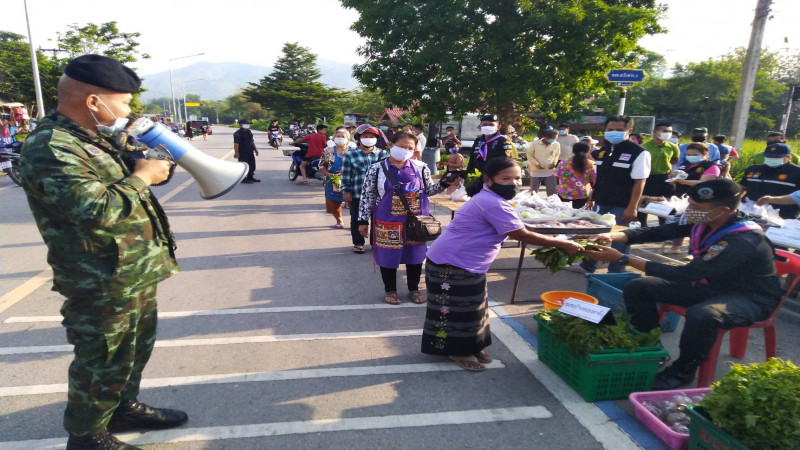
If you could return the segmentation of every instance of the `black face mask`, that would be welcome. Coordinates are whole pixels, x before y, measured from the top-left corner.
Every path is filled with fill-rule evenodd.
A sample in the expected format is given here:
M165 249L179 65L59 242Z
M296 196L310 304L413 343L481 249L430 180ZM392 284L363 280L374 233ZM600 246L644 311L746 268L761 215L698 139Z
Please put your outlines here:
M703 136L692 136L691 139L692 142L696 142L701 143L705 142L706 138Z
M519 189L517 184L505 185L494 183L488 188L503 198L507 200L513 199L516 195Z

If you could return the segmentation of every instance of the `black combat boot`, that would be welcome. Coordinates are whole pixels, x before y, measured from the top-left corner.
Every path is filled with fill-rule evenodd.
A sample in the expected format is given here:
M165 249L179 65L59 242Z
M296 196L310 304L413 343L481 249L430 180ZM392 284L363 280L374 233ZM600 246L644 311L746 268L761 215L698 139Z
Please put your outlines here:
M678 358L675 362L656 375L653 385L652 390L673 390L688 385L695 379L695 374L701 362L687 361Z
M98 433L93 435L81 436L70 435L67 442L66 450L142 450L138 447L132 446L120 441L105 429Z
M112 432L119 432L131 430L150 430L174 428L182 425L187 422L188 417L185 412L177 410L158 408L154 408L139 402L135 399L127 402L121 403L112 416L106 428Z

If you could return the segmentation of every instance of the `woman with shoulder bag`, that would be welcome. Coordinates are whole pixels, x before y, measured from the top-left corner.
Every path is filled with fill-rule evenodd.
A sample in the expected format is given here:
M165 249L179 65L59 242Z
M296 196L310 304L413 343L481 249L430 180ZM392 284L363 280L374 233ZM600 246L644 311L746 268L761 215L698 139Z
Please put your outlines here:
M428 197L436 194L444 190L444 186L433 182L427 164L411 159L419 140L413 133L401 131L393 135L390 141L393 145L388 158L371 166L366 173L359 209L359 231L364 238L368 236L370 216L373 216L373 243L374 259L380 269L385 289L385 302L391 304L399 304L400 300L397 294L396 278L398 265L405 264L407 272L407 284L411 301L424 304L426 298L419 290L422 267L427 249L426 243L407 240L405 231L408 214L404 203L408 204L412 213L416 215L429 215ZM405 203L397 196L398 192L406 198Z
M422 353L447 356L468 371L481 371L493 360L483 349L491 344L487 298L486 272L500 251L501 242L509 238L533 245L560 248L572 255L584 250L577 243L527 231L509 202L516 194L521 186L521 171L517 161L506 157L489 159L484 168L483 176L467 187L467 193L472 197L460 209L440 237L434 241L427 254L425 281L429 297L422 339Z

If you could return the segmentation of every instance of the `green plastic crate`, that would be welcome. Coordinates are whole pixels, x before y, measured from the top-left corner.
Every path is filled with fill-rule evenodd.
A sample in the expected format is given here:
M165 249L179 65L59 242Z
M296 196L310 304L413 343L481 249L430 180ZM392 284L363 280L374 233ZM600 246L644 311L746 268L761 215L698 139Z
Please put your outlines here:
M538 358L555 372L587 401L626 399L631 392L650 391L660 364L669 354L660 345L640 348L631 353L625 349L607 349L600 353L577 357L570 352L565 343L554 338L552 328L544 321L537 318L538 330Z
M688 405L684 408L686 413L691 419L688 446L688 450L747 450L748 448L739 441L718 427L706 416L704 411L696 405Z

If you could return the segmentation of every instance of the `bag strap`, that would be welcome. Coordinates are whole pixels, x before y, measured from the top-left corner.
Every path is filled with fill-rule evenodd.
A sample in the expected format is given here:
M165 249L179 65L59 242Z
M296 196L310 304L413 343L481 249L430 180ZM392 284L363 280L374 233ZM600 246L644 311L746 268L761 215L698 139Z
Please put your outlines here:
M385 176L389 179L393 186L393 189L395 193L400 199L409 217L414 215L406 198L400 190L399 185L394 177L388 170L388 160L383 160L384 164L380 164Z

